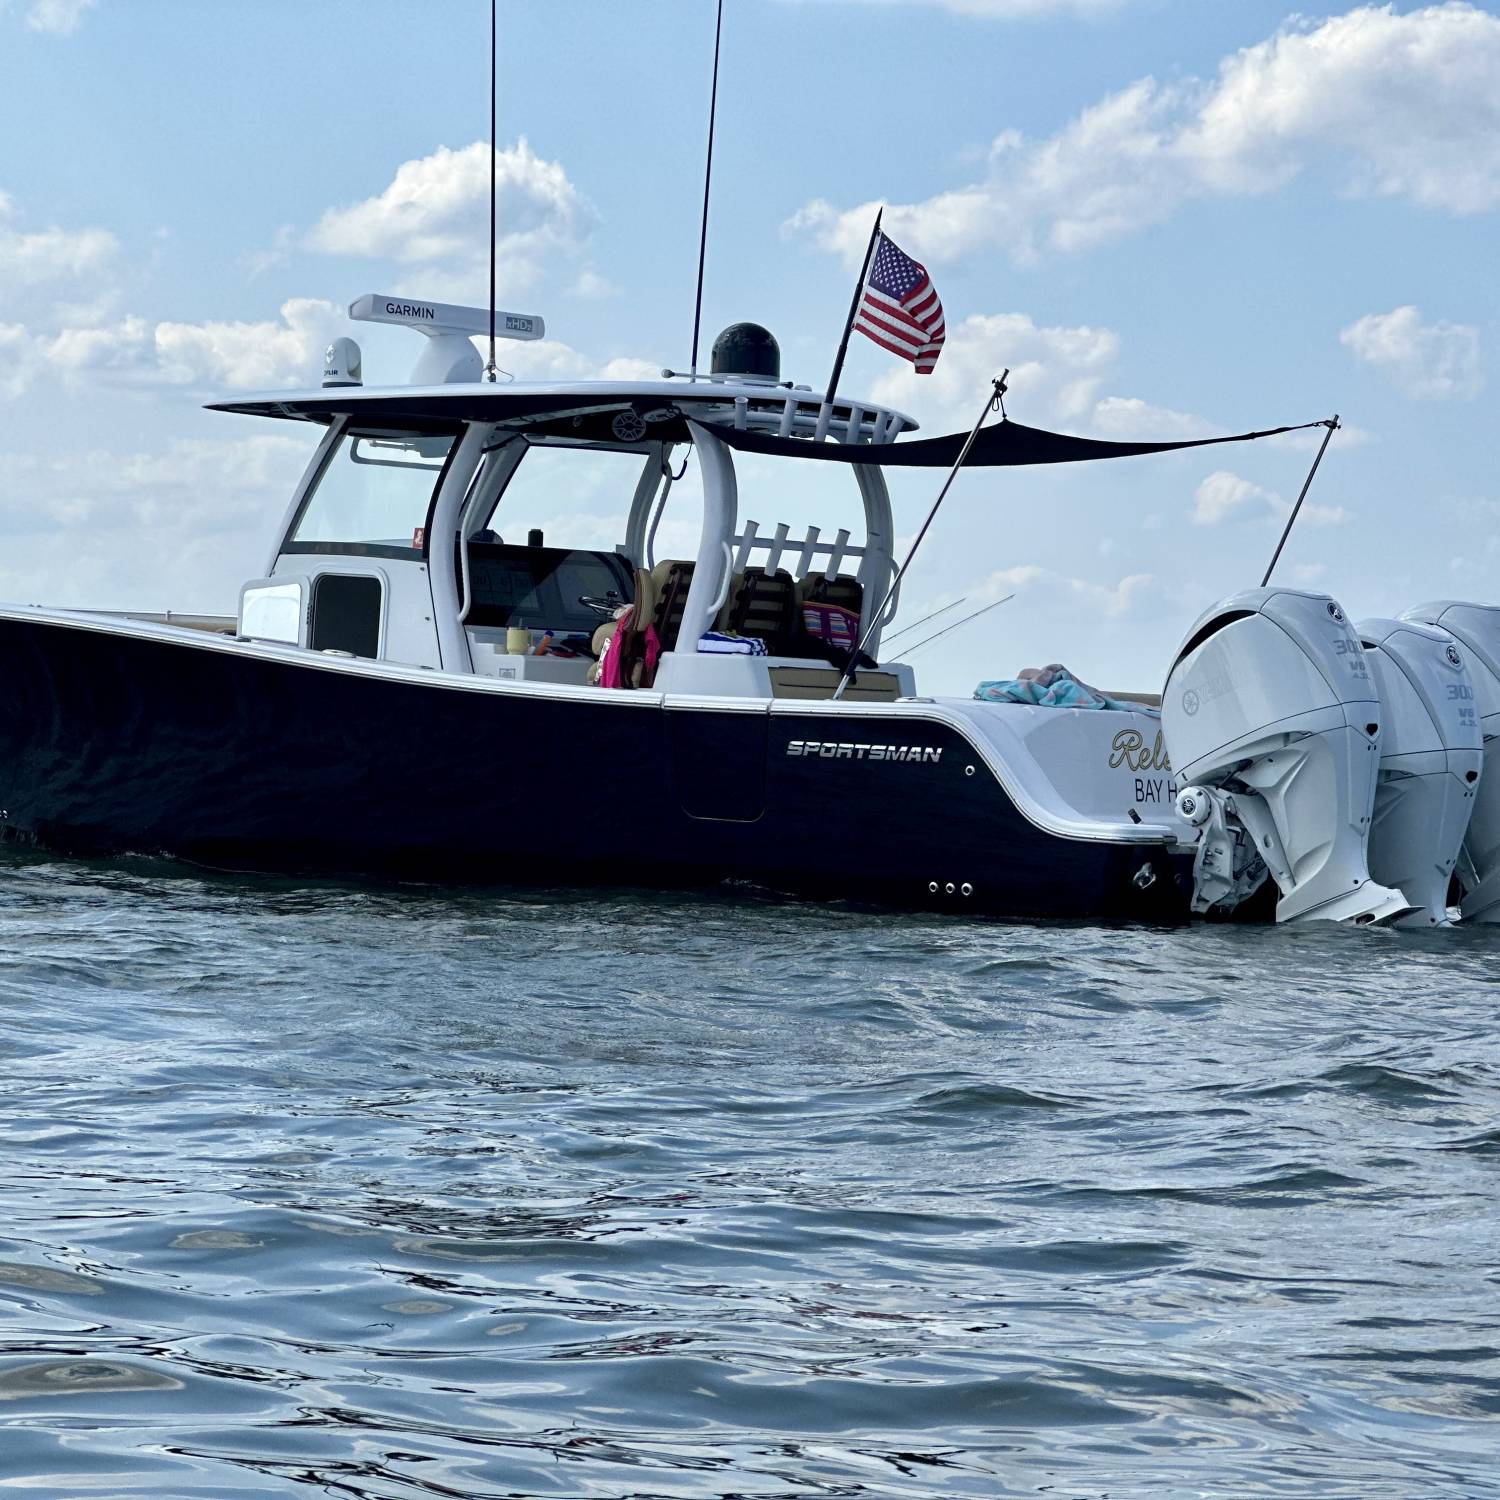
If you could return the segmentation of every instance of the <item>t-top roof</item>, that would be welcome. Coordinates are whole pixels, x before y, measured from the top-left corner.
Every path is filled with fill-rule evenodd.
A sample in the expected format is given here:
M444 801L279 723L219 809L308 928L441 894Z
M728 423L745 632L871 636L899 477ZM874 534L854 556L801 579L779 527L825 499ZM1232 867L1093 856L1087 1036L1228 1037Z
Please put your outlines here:
M917 427L915 421L887 408L839 397L833 405L843 432L856 422L862 441L817 441L810 426L823 398L819 393L761 382L702 380L694 381L456 384L419 387L334 387L279 394L259 394L210 404L210 409L327 424L344 416L385 429L434 433L457 432L468 422L505 422L521 433L604 443L691 442L688 419L698 422L734 449L768 455L875 466L948 467L956 460L969 434L961 432L917 441L888 436ZM1313 422L1215 437L1159 442L1121 442L1050 432L1003 419L980 432L966 463L974 467L1038 465L1137 456L1261 438L1324 424Z

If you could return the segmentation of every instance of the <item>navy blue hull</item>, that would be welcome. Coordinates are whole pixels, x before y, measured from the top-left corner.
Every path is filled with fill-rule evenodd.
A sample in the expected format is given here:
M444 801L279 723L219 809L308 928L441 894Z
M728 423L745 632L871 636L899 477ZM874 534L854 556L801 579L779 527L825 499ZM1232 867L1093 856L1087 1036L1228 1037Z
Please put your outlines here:
M74 854L159 853L226 869L484 882L699 886L736 878L795 893L992 914L1177 918L1186 916L1185 884L1160 849L1068 840L1048 835L1023 818L960 733L938 722L861 714L844 737L894 748L889 757L856 759L790 754L794 741L827 741L834 721L826 714L753 714L489 691L360 671L328 661L303 663L158 636L92 629L57 621L0 619L0 823L7 837ZM1143 892L1133 877L1149 861L1157 877Z

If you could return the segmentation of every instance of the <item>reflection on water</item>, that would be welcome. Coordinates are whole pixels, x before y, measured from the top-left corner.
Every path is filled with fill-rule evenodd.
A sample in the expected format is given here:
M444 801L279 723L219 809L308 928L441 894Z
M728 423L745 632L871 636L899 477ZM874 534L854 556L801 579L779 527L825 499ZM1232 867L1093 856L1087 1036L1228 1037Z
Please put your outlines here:
M200 879L174 867L68 865L12 857L0 866L0 1209L0 1479L35 1495L686 1496L1499 1496L1500 1371L1498 934L979 925L727 896L381 890Z

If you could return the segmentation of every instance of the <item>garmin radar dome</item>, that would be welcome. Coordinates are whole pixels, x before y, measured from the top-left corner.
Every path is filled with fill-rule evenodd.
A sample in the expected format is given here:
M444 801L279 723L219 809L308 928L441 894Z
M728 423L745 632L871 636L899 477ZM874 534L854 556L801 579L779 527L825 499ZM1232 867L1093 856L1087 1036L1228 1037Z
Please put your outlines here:
M712 376L729 377L774 383L780 381L780 351L776 338L763 326L750 321L731 324L719 333L712 346L710 372Z

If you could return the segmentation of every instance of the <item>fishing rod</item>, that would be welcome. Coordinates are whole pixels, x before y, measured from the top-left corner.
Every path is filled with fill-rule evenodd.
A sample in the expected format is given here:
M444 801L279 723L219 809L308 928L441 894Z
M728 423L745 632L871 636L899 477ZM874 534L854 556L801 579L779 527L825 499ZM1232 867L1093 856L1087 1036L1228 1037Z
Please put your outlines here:
M690 378L696 379L697 374L703 286L715 126L723 7L723 0L718 0L704 187L690 369Z
M887 637L885 642L886 646L895 639L934 619L965 602L966 596L962 596L956 600L927 615Z
M1323 425L1327 430L1296 502L1292 509L1272 557L1263 577L1261 587L1266 587L1282 552L1334 432L1340 428L1340 417L1336 414L1331 418L1317 425Z
M989 604L926 638L918 644L903 651L895 660L909 657L926 646L1015 597L1014 592Z
M872 615L845 666L832 696L833 701L840 700L852 678L865 647L900 585L960 469L966 460L977 438L985 417L995 410L1001 409L1009 368L992 380L992 388L974 425L946 478L904 561L894 575L878 608Z

